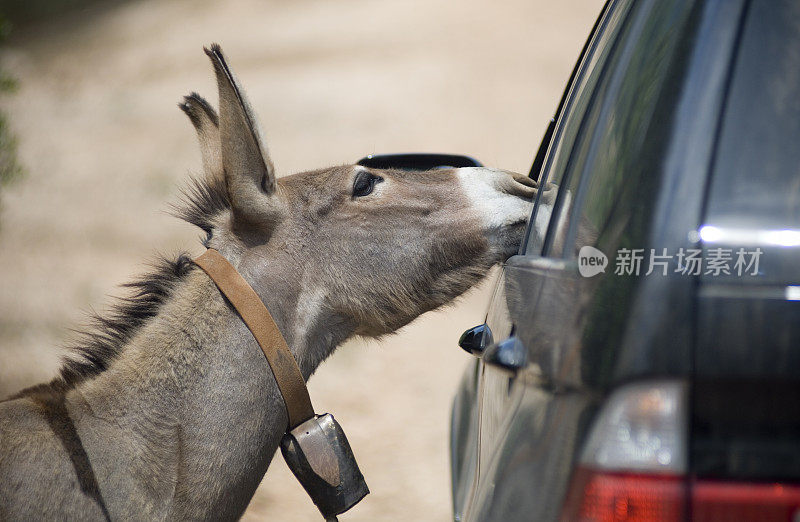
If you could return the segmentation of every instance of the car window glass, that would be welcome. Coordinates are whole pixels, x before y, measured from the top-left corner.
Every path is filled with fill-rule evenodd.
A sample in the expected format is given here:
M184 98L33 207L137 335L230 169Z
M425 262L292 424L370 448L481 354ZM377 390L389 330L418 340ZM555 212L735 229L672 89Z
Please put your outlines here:
M555 134L546 159L542 177L547 182L560 186L571 150L579 131L583 117L590 102L592 92L598 80L600 73L612 47L609 43L614 40L620 29L621 23L629 9L632 1L623 0L612 3L589 48L570 91L566 104L558 122ZM537 255L541 250L545 235L536 233L545 231L549 212L545 209L540 208L541 201L537 203L531 223L542 223L542 226L531 226L525 251L526 255ZM548 192L547 197L552 199L556 195Z
M649 152L663 145L670 115L657 111L666 97L677 95L670 82L675 66L680 66L686 26L692 9L692 2L641 2L632 15L623 35L608 61L609 69L616 72L605 76L595 90L595 99L585 116L580 135L570 155L565 175L565 187L558 196L564 204L557 208L566 218L553 219L545 242L546 255L554 257L572 257L581 246L590 245L611 250L628 223L635 207L648 204L649 199L643 195L652 191L655 178L647 161Z
M794 0L752 1L743 34L721 131L716 161L712 173L708 215L712 225L729 229L734 233L741 230L747 238L747 230L759 229L784 231L777 237L787 239L800 235L800 136L800 5Z

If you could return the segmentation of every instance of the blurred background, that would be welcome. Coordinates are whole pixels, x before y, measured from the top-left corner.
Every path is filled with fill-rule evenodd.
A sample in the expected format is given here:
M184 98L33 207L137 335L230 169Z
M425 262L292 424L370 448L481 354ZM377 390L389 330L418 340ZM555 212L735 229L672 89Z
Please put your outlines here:
M354 161L367 154L393 152L445 152L470 154L489 166L527 172L577 56L603 3L599 0L530 1L364 0L227 1L177 0L86 1L0 0L0 201L0 398L53 376L59 367L60 347L81 324L87 308L102 310L119 285L143 269L156 252L200 254L199 231L165 213L189 173L201 171L194 131L175 103L194 89L216 104L216 86L202 45L221 42L259 114L279 176ZM341 520L451 520L448 436L451 397L469 357L455 345L462 330L483 321L492 277L445 310L429 313L382 342L354 340L341 347L309 381L317 411L334 413L345 429L372 493ZM277 456L245 515L244 520L319 520L319 513Z

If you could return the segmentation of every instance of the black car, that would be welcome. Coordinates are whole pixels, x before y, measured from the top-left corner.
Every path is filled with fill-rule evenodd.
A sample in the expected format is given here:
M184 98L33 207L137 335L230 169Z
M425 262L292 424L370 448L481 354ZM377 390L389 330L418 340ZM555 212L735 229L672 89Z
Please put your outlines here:
M451 449L454 519L465 521L581 520L592 521L796 521L800 520L800 32L800 3L795 0L611 0L605 5L581 56L530 172L542 185L524 246L504 266L483 324L465 333L459 344L475 356L457 392L452 413Z

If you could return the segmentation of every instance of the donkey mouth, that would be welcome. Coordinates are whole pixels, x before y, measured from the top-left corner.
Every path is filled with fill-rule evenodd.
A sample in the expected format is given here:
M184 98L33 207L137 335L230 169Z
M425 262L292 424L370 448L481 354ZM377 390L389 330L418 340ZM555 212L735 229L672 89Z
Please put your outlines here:
M489 235L492 249L497 255L496 262L500 262L504 261L509 257L517 254L524 237L528 222L528 216L525 216L508 223L504 226L494 229Z
M515 195L514 198L515 204L511 205L513 208L513 214L517 214L507 221L507 226L514 227L521 225L527 225L530 219L533 210L534 202L534 195L529 195Z

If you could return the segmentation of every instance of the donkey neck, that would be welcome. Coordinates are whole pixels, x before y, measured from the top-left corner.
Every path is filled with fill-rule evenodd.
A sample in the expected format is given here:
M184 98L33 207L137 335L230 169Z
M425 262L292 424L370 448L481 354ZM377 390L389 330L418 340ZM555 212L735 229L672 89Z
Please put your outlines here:
M356 326L327 306L325 291L313 283L306 273L305 268L291 253L278 249L267 259L238 247L235 242L214 246L236 268L251 285L269 311L298 363L304 378L308 380L315 370L332 352L339 345L353 335Z
M152 320L148 321L108 369L95 378L80 384L70 395L71 412L89 454L116 454L116 463L97 462L96 471L99 485L121 479L120 470L133 476L153 477L149 484L160 484L155 505L170 514L193 518L212 513L220 515L220 506L226 506L231 517L241 515L265 472L287 426L286 409L265 357L245 325L204 272L194 269ZM306 380L350 331L318 303L310 307L304 304L316 298L299 288L292 299L287 276L274 269L262 279L275 284L276 292L258 291L285 336ZM112 512L131 497L114 499L115 492L103 492ZM242 260L229 253L225 256L236 266ZM120 444L120 438L128 439L128 444Z

